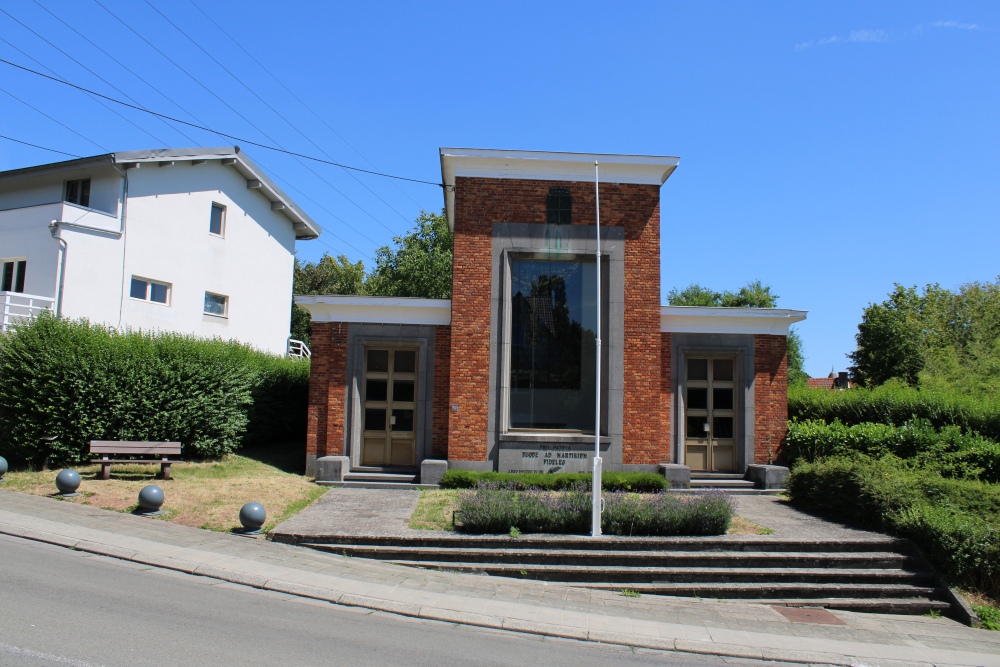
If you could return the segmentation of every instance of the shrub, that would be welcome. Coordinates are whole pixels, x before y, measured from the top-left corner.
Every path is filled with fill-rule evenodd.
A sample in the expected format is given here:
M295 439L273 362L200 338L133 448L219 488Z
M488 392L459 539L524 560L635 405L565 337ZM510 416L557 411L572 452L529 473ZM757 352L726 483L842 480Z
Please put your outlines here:
M591 498L584 484L559 492L520 489L516 486L495 482L485 482L460 494L456 512L462 532L503 534L515 527L522 533L534 532L557 533L587 533L591 524ZM619 491L605 495L606 504L602 519L602 530L607 534L630 535L720 535L728 530L734 510L732 500L727 494L716 492L682 495L668 493L638 494Z
M244 440L250 423L255 436L273 437L278 431L294 432L290 422L295 416L295 387L307 380L307 370L294 361L275 358L238 344L165 333L118 332L104 326L43 316L18 327L0 339L0 446L12 462L70 464L87 459L89 440L182 441L185 456L213 457L234 451ZM43 443L39 438L48 435L55 436L55 442ZM277 421L277 414L287 415L288 423Z
M975 432L994 441L1000 441L1000 400L991 396L971 396L955 392L922 391L898 382L890 382L871 389L857 388L844 391L831 391L800 386L789 386L789 418L800 420L821 420L831 424L836 419L849 426L868 422L901 426L915 418L926 419L936 429L952 425L960 427L964 433Z
M906 459L912 459L920 465L933 468L950 477L978 477L985 481L1000 482L1000 444L973 433L963 433L958 426L951 425L935 430L927 419L914 419L898 427L879 423L864 423L849 426L835 419L830 425L819 419L789 422L786 444L789 461L793 466L799 461L815 461L824 457L863 455L877 459L890 454Z
M943 478L935 471L910 465L895 456L889 455L878 460L862 457L849 458L835 457L813 463L802 463L795 468L788 481L788 492L792 502L806 509L858 526L886 531L913 540L937 568L957 583L993 594L1000 592L1000 527L996 524L1000 511L1000 486L973 480Z
M488 471L476 471L452 469L445 472L440 484L442 488L455 489L474 489L481 483L498 483L510 488L522 490L534 489L555 490L573 489L582 484L589 490L591 483L592 473L503 473ZM602 477L602 490L607 491L628 491L640 493L654 493L668 489L664 476L653 473L603 472Z

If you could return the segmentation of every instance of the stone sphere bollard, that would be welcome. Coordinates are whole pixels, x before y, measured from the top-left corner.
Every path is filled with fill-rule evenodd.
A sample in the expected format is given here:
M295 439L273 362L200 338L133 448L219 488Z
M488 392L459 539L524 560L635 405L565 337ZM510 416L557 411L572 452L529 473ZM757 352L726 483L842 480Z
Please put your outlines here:
M8 463L4 457L0 456L0 483L5 482L4 476L7 472L9 468L8 467Z
M60 495L64 497L73 497L78 496L77 490L81 483L81 478L78 472L72 469L64 469L58 473L55 479L55 483Z
M264 508L261 504L254 502L250 502L241 507L239 514L239 519L243 527L242 534L259 534L260 530L264 524L266 519L266 513Z
M138 501L139 507L136 513L141 515L148 516L157 515L162 513L161 507L164 501L164 493L157 485L147 485L138 493Z

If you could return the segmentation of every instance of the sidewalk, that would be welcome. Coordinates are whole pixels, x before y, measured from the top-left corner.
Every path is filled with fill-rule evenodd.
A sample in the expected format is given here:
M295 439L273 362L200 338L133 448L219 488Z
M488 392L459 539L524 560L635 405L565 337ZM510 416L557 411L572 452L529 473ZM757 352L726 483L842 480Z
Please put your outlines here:
M16 492L0 491L0 533L280 592L428 619L552 636L685 652L817 664L898 666L907 665L1000 665L1000 633L968 628L949 619L831 612L836 623L793 622L771 607L756 604L648 596L629 598L617 594L530 581L412 569L374 561L347 558L275 543L221 534Z

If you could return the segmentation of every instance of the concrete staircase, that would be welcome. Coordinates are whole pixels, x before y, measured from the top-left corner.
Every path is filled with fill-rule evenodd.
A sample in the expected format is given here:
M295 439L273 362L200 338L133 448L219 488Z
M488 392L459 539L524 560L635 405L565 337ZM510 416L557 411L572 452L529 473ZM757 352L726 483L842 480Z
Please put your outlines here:
M437 485L422 485L418 483L419 474L353 471L344 474L343 482L316 482L326 486L377 489L410 489L437 488Z
M416 537L332 537L300 543L304 546L353 557L378 559L413 567L564 583L581 587L646 594L750 601L771 605L804 606L887 613L924 614L933 610L947 613L951 607L947 590L908 541L885 537L878 539L797 540L733 536L714 538L612 538L595 540L577 536L527 536L516 539L494 536Z

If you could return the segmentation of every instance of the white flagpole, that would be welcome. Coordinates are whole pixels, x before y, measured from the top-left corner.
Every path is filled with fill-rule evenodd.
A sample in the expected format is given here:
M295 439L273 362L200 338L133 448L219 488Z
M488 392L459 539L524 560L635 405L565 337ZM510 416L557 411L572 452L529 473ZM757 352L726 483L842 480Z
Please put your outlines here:
M596 301L596 369L594 452L592 482L592 537L600 537L602 533L601 521L602 505L602 460L600 456L601 398L601 266L600 231L599 182L599 164L595 160L595 174L596 242L596 280L597 284Z

